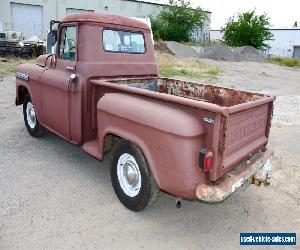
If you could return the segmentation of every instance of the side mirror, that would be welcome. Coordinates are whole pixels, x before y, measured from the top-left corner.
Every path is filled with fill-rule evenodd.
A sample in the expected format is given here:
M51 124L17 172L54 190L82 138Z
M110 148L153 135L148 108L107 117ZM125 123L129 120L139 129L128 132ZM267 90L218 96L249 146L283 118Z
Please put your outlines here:
M56 43L57 39L57 30L53 30L47 34L47 51L49 54L53 54L53 47Z
M60 22L59 21L51 20L50 23L50 30L48 34L47 35L47 53L52 54L54 54L53 47L56 44L57 40L58 26Z

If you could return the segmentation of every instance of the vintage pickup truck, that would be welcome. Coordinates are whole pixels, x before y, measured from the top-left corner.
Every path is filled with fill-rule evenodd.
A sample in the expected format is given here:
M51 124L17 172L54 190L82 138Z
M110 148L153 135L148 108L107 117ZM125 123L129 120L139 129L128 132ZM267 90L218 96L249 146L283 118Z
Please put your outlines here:
M38 137L49 131L74 144L81 145L86 153L102 161L106 153L111 152L111 163L110 170L112 185L117 196L124 206L134 211L140 211L154 203L160 190L176 196L178 206L183 198L212 202L221 202L236 190L251 183L258 185L269 184L272 157L273 153L267 146L275 97L193 82L159 77L155 60L151 30L146 24L126 17L90 13L67 16L59 23L56 31L51 27L57 22L51 22L50 36L52 45L56 42L56 53L39 56L35 64L22 64L16 68L16 105L23 105L24 121L30 136Z

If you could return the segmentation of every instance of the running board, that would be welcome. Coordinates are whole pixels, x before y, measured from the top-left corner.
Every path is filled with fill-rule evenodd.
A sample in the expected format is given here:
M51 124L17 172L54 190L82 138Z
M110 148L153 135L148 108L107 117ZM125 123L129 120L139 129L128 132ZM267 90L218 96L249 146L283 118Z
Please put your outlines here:
M88 141L84 143L82 147L83 151L99 160L102 160L102 158L100 154L98 139L95 139Z

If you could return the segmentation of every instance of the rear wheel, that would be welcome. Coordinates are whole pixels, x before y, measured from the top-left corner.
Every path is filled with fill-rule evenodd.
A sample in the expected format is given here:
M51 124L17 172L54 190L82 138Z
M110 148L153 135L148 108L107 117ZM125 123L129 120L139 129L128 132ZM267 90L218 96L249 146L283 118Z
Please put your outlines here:
M24 101L23 106L23 113L25 125L30 135L34 137L40 137L45 134L46 130L40 124L36 115L35 109L30 97L27 96Z
M122 141L117 144L113 150L113 155L111 163L111 179L114 190L121 203L130 210L138 212L152 205L158 197L159 193L159 189L154 180L145 158L141 150L136 145L126 141Z

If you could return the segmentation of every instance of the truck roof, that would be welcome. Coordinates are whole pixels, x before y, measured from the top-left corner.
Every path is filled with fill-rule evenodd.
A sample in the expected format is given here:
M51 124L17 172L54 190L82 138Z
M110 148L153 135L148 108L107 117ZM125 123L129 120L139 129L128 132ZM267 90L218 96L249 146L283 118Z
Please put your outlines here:
M128 27L132 27L142 29L148 30L150 29L148 25L142 22L133 19L128 17L98 13L85 13L81 14L77 14L66 16L66 17L62 19L61 23L76 22L91 22L102 23L119 25Z

